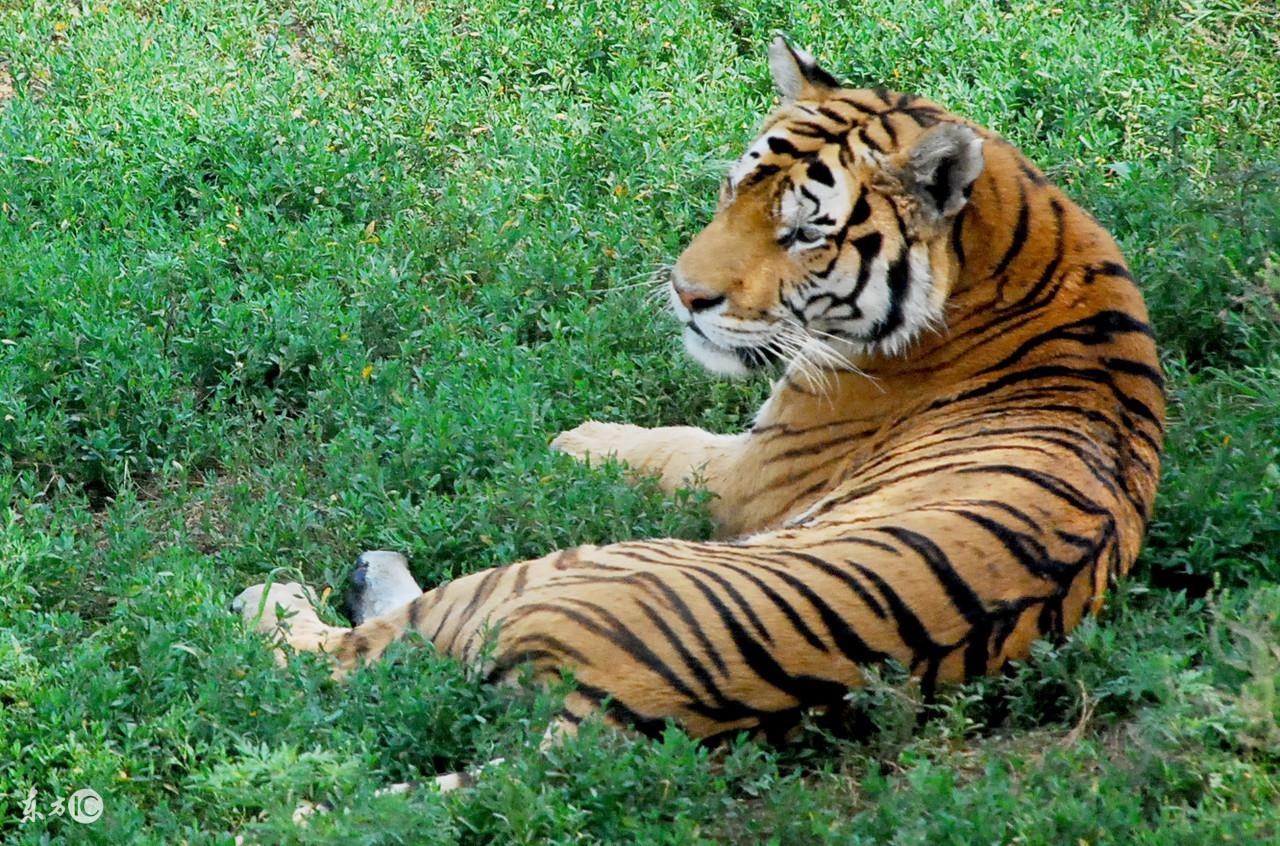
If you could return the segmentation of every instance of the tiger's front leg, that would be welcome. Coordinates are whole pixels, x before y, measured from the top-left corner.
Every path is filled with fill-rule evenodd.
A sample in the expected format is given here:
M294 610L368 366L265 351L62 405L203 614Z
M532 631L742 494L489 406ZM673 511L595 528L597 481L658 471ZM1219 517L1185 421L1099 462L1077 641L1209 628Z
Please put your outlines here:
M717 434L689 426L649 428L634 425L589 421L557 436L551 443L552 448L589 463L599 462L611 457L625 464L636 474L656 477L663 491L670 494L683 487L704 487L717 498L710 505L711 516L722 526L738 511L736 484L740 484L741 475L735 472L743 450L746 436Z

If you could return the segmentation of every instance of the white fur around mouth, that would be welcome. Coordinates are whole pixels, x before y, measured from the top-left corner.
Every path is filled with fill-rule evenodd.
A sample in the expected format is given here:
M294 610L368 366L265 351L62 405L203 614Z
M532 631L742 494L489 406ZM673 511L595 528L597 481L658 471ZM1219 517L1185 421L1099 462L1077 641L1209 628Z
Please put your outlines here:
M683 334L684 345L688 353L709 372L717 375L740 378L749 375L751 371L733 351L714 344L690 326L686 324Z

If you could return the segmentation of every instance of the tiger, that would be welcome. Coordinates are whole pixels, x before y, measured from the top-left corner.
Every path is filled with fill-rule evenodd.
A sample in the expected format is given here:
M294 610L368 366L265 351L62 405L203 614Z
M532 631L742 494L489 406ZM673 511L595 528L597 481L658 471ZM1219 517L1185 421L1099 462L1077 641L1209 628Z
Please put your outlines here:
M587 718L654 737L671 724L708 743L745 734L783 737L809 714L836 706L887 663L906 668L925 695L1026 658L1037 639L1060 641L1087 615L1100 611L1106 590L1135 564L1157 490L1165 415L1164 382L1144 301L1114 239L1008 141L927 99L882 88L849 88L781 35L767 49L779 103L723 180L714 217L687 245L663 282L687 352L709 372L731 377L771 373L772 390L747 430L724 435L685 425L656 428L590 420L553 438L551 448L588 462L617 461L671 493L695 483L709 491L712 540L652 539L576 547L470 574L423 591L397 552L365 552L352 575L351 627L323 623L300 582L255 585L233 602L249 626L296 650L324 652L342 673L379 657L409 632L497 683L572 681L549 731L572 735Z

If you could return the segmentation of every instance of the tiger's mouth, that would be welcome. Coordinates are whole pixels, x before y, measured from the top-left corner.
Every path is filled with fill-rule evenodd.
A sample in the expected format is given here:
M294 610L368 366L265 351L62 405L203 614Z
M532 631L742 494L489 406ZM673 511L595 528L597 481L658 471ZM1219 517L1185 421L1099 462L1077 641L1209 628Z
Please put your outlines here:
M733 377L743 377L781 361L781 356L774 348L767 346L752 346L724 347L710 340L696 322L690 320L684 324L683 338L686 351L707 370L714 374Z

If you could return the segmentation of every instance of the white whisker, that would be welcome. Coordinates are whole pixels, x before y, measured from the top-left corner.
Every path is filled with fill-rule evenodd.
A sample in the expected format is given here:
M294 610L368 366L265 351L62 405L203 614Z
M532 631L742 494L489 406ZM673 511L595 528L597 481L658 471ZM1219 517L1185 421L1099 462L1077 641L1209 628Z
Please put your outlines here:
M665 287L668 283L672 265L665 263L651 270L639 272L623 278L621 284L605 288L594 289L593 293L605 294L638 288L657 287Z
M864 377L879 386L879 382L875 377L858 367L847 355L840 352L823 338L827 338L839 343L846 343L845 339L826 331L804 325L793 318L784 318L784 326L802 340L800 357L815 368L823 371L836 370L851 372Z

